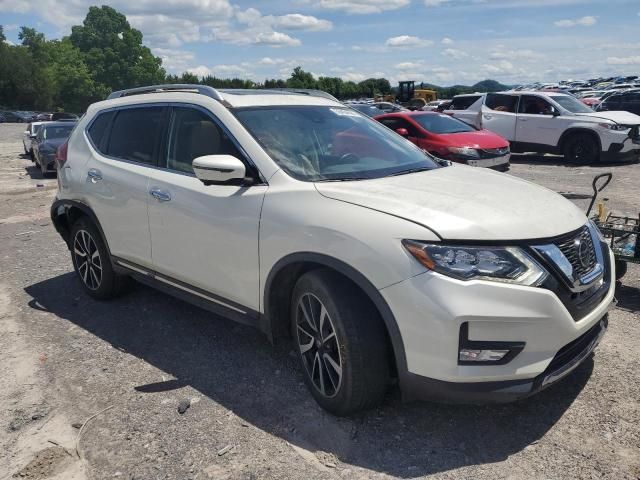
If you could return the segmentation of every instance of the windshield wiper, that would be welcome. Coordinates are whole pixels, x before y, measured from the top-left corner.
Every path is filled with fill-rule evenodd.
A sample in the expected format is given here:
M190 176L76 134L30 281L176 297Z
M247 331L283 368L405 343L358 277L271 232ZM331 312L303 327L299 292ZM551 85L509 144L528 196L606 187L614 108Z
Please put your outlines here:
M415 173L430 170L433 168L429 167L419 167L417 168L405 170L391 174L391 175L388 176L397 176L401 175Z

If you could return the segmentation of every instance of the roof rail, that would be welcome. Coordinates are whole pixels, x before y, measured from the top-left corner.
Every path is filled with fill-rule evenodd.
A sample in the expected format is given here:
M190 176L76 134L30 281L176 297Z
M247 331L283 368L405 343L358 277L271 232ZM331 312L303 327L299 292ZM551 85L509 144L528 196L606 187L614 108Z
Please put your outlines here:
M290 93L294 93L316 97L318 97L333 100L339 102L336 97L324 91L315 89L295 88L273 88L267 90L273 90L285 92Z
M172 91L195 92L199 94L204 95L224 103L224 100L217 90L210 86L193 84L161 84L134 88L117 91L112 92L106 99L112 99L135 95L153 93L159 93Z

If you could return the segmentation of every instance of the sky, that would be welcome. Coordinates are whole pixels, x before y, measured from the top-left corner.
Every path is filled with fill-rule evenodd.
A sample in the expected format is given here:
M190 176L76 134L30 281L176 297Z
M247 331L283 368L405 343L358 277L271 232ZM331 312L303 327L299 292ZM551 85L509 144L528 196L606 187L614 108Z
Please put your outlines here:
M261 0L103 0L102 4L108 4L126 15L132 26L142 31L145 44L163 60L163 65L169 73L193 72L198 75L210 74L225 78L237 76L263 82L265 78L287 78L296 65L318 76L338 76L346 80L358 81L372 77L386 77L394 84L401 80L423 81L440 85L469 84L489 78L511 85L536 81L553 82L563 79L583 79L604 76L640 74L640 0ZM0 20L9 42L18 43L19 26L33 26L51 39L69 35L72 25L81 23L92 2L87 0L0 0Z

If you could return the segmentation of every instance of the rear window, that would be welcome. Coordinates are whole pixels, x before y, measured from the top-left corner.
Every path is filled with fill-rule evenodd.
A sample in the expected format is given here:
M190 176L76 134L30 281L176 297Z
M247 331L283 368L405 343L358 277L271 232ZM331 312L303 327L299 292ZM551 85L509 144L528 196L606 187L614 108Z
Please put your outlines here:
M159 138L165 115L165 107L144 107L140 108L130 108L119 111L114 119L109 138L109 144L107 150L108 155L117 158L147 164L155 164Z
M478 96L473 96L455 97L452 101L451 105L448 109L455 110L466 110L477 101L480 97L480 95L476 95Z
M45 139L53 139L66 138L69 136L75 125L71 123L70 125L58 126L47 126L45 132Z
M104 153L104 142L107 129L115 113L112 111L99 114L93 121L87 133L97 150Z

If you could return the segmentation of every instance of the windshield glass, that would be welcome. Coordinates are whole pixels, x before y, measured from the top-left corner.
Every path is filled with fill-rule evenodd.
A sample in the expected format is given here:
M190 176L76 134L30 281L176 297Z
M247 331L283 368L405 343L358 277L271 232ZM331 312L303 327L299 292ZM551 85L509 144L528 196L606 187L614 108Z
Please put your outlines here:
M74 125L70 123L70 125L50 127L45 128L45 139L52 139L65 138L69 136L72 130Z
M357 105L351 105L351 107L371 117L381 115L385 113L382 109L376 107L371 105L355 104Z
M566 95L559 95L557 96L552 96L551 98L567 110L572 113L593 113L593 110L574 97Z
M476 130L467 124L448 115L444 114L425 114L421 115L413 115L411 118L429 132L436 134L445 134L467 132L472 132Z
M275 106L263 108L248 108L235 110L236 116L273 159L292 177L305 181L320 181L370 179L405 173L420 169L433 169L439 166L420 149L379 123L345 107L300 106Z

